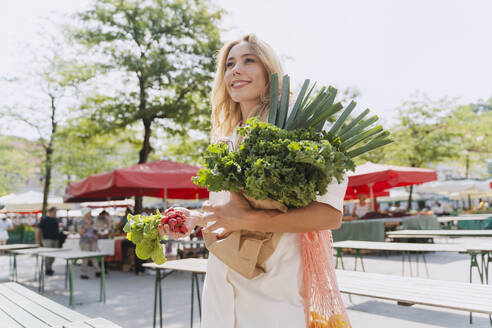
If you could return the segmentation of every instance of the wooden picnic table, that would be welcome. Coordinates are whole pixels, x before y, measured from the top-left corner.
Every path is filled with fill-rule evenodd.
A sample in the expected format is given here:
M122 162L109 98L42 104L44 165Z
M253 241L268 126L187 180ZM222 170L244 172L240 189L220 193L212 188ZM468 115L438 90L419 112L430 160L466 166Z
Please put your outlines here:
M154 314L153 327L156 328L157 303L159 300L159 309L160 327L162 328L163 321L162 318L163 311L162 306L162 280L175 271L180 271L191 272L191 312L190 327L194 326L193 325L194 299L194 293L196 288L200 317L201 319L201 301L198 274L205 274L207 267L207 259L188 258L180 260L168 261L160 265L153 263L146 263L142 266L156 270L156 274L154 298ZM165 273L161 275L161 270ZM169 269L169 273L164 271Z
M34 244L9 244L7 245L0 245L0 251L6 251L20 249L34 248L39 247L38 245Z
M387 236L392 239L411 238L425 238L446 237L450 238L467 237L492 237L492 230L447 230L405 230L386 232Z
M17 249L13 249L8 251L13 259L10 263L9 267L10 275L10 279L13 281L17 281L17 255L27 255L36 257L36 262L34 276L34 280L39 279L39 272L38 274L39 265L38 263L39 253L46 252L57 252L65 250L61 248L35 247L37 248Z
M391 275L339 270L336 270L336 274L339 290L343 293L353 294L363 296L379 298L387 300L395 300L399 305L410 306L414 304L420 304L470 312L470 323L472 323L472 312L476 312L488 314L492 326L492 286L480 284L462 283L459 282L402 277Z
M40 279L39 290L42 294L44 291L44 273L45 257L51 257L58 258L62 259L66 261L66 266L68 269L68 276L70 293L69 300L70 307L74 307L73 284L73 266L76 261L80 259L85 259L94 258L100 261L101 276L100 274L100 302L105 303L106 298L105 287L105 274L104 257L109 255L106 253L89 251L71 250L65 250L58 252L45 252L37 254L42 257L42 260L40 272Z
M446 223L456 221L463 221L482 220L486 220L491 217L492 217L492 214L469 214L471 215L451 216L441 216L437 217L437 220L441 223Z
M121 328L121 327L109 321L102 318L98 318L92 319L57 303L30 290L16 283L11 282L0 284L0 326L3 328L22 328L26 327L33 328L46 328L50 327L67 328Z
M472 281L472 271L475 267L482 283L488 283L488 270L489 264L492 260L488 254L492 251L492 245L477 242L457 243L436 244L430 243L400 243L382 242L360 241L344 241L332 243L336 251L336 265L338 265L339 258L343 268L342 248L349 248L355 250L354 267L357 271L357 257L360 261L362 267L365 272L361 250L377 250L402 251L402 276L405 273L404 268L405 256L407 256L410 270L410 275L413 277L410 252L415 252L416 272L419 276L419 265L418 258L421 254L428 278L429 274L425 257L425 252L449 252L466 253L470 255L470 284ZM480 263L477 258L478 254L482 254L482 259Z

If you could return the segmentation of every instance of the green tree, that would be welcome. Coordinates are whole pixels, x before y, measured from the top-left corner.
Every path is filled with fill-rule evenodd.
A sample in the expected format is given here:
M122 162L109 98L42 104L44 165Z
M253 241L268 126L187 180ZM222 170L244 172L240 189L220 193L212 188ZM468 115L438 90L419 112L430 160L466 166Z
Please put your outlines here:
M165 159L171 160L173 161L186 163L192 165L200 165L203 153L207 148L209 144L209 139L193 139L188 136L177 136L170 139L165 148L162 152L159 157Z
M34 143L19 137L5 136L0 136L0 196L13 192L18 188L25 186L28 179L36 174L36 170L38 162L32 158L37 158L39 150Z
M88 176L113 170L118 168L133 165L136 161L137 155L136 151L138 146L131 137L131 133L126 130L121 130L110 133L100 134L93 134L92 131L97 128L97 123L88 119L77 119L69 122L60 128L56 142L56 151L54 157L55 169L55 186L63 191L64 187L71 182L80 180Z
M470 168L472 164L477 162L484 163L486 159L490 157L492 153L492 111L488 110L482 110L486 106L474 104L463 106L457 108L446 118L444 122L453 133L454 148L453 151L454 157L465 169L465 177L470 178ZM478 111L477 108L483 108Z
M395 142L385 147L385 155L389 163L406 166L415 167L425 167L430 164L440 162L453 156L453 151L452 134L448 126L444 123L444 119L455 106L451 101L444 99L437 101L432 101L425 96L421 96L417 95L412 99L403 103L399 109L398 124L390 131ZM411 206L413 188L411 185L409 195L408 206L409 210Z
M153 125L157 125L169 134L185 134L184 129L198 128L208 124L202 119L209 116L208 97L214 69L214 55L220 44L218 23L223 12L214 8L205 0L96 0L93 8L78 15L78 25L73 27L70 31L71 38L78 43L86 46L91 59L99 69L99 77L118 78L121 83L112 82L109 88L93 94L87 98L83 107L86 116L98 122L101 131L113 131L140 122L143 128L138 163L146 163L152 150L151 139ZM136 198L136 211L140 210L142 198Z
M47 203L54 167L53 158L56 148L55 144L59 125L65 119L68 109L67 98L73 97L76 83L87 78L74 69L74 63L63 59L56 50L61 46L52 38L53 43L48 45L47 50L31 62L32 72L25 76L8 80L9 90L14 90L16 85L22 89L19 94L20 102L6 106L3 110L6 118L16 124L21 124L36 131L38 135L38 143L43 150L42 161L43 196L43 216L47 209Z

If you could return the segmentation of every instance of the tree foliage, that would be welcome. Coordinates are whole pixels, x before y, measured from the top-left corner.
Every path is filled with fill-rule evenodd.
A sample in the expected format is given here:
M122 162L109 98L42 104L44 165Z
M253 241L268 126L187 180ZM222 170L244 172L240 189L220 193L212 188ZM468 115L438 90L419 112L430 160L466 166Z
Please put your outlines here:
M465 106L460 106L451 112L450 116L444 119L444 123L452 131L453 137L454 159L459 161L460 166L465 167L465 177L470 178L470 168L472 164L477 163L483 164L487 158L490 158L492 154L492 110L484 110L485 105L470 104ZM476 109L481 107L481 111Z
M77 23L69 31L72 40L79 44L85 45L91 60L98 69L98 80L106 78L114 81L116 76L119 82L114 82L102 89L95 90L86 99L82 108L84 115L99 123L99 132L115 131L141 122L143 128L138 163L146 163L152 150L151 142L152 126L158 124L160 128L170 134L185 134L185 130L207 126L207 119L210 115L208 100L214 68L214 54L220 47L220 38L218 25L222 12L205 0L96 0L92 9L78 14ZM140 198L136 199L137 210L141 202Z
M14 192L19 188L23 187L27 184L29 179L39 174L38 167L40 161L36 160L40 155L40 150L34 142L31 142L18 137L4 136L0 136L0 196Z

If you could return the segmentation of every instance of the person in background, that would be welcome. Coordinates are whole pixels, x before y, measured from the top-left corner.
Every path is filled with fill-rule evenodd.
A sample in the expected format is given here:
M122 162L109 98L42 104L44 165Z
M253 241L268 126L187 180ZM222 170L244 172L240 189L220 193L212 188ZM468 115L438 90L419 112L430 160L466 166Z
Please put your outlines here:
M97 251L97 232L94 226L91 215L91 210L88 208L81 208L82 215L82 219L79 223L78 227L78 231L80 235L80 249L83 251ZM89 279L88 272L88 259L83 259L82 263L81 272L81 279ZM95 276L98 277L101 275L98 260L91 261L95 270Z
M400 202L398 201L396 201L394 205L390 207L389 211L390 210L392 212L401 212L405 211L400 207Z
M358 197L359 198L359 202L354 205L354 207L352 215L358 218L361 218L365 216L370 210L370 203L366 201L367 199L366 195L364 194L359 194Z
M442 204L437 201L436 201L431 208L431 211L437 216L442 216L444 211Z
M8 236L8 229L12 229L14 227L13 226L12 222L5 217L3 217L0 221L0 245L4 245L6 244L9 237Z
M44 247L55 248L59 248L59 221L56 217L56 207L51 207L41 219L36 230L36 244ZM45 264L46 265L45 270L46 275L50 276L54 274L52 267L54 260L55 259L51 257L47 257Z
M123 229L126 224L128 220L128 215L133 215L132 211L128 206L125 211L125 213L123 217L121 217L119 224L118 222L118 227L117 229L119 230L120 234L122 234L124 233Z
M97 217L95 221L94 226L97 231L98 234L98 238L108 238L111 232L112 224L110 216L108 212L104 210Z

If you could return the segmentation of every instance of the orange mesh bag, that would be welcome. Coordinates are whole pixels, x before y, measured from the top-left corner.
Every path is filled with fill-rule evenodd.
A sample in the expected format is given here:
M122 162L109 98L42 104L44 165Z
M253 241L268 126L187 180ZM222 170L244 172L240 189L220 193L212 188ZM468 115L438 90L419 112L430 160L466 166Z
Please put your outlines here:
M330 230L324 230L305 233L301 233L301 247L303 267L303 286L302 295L305 301L306 324L307 328L352 328L344 306L341 297L336 280L333 255L332 242L332 235Z

